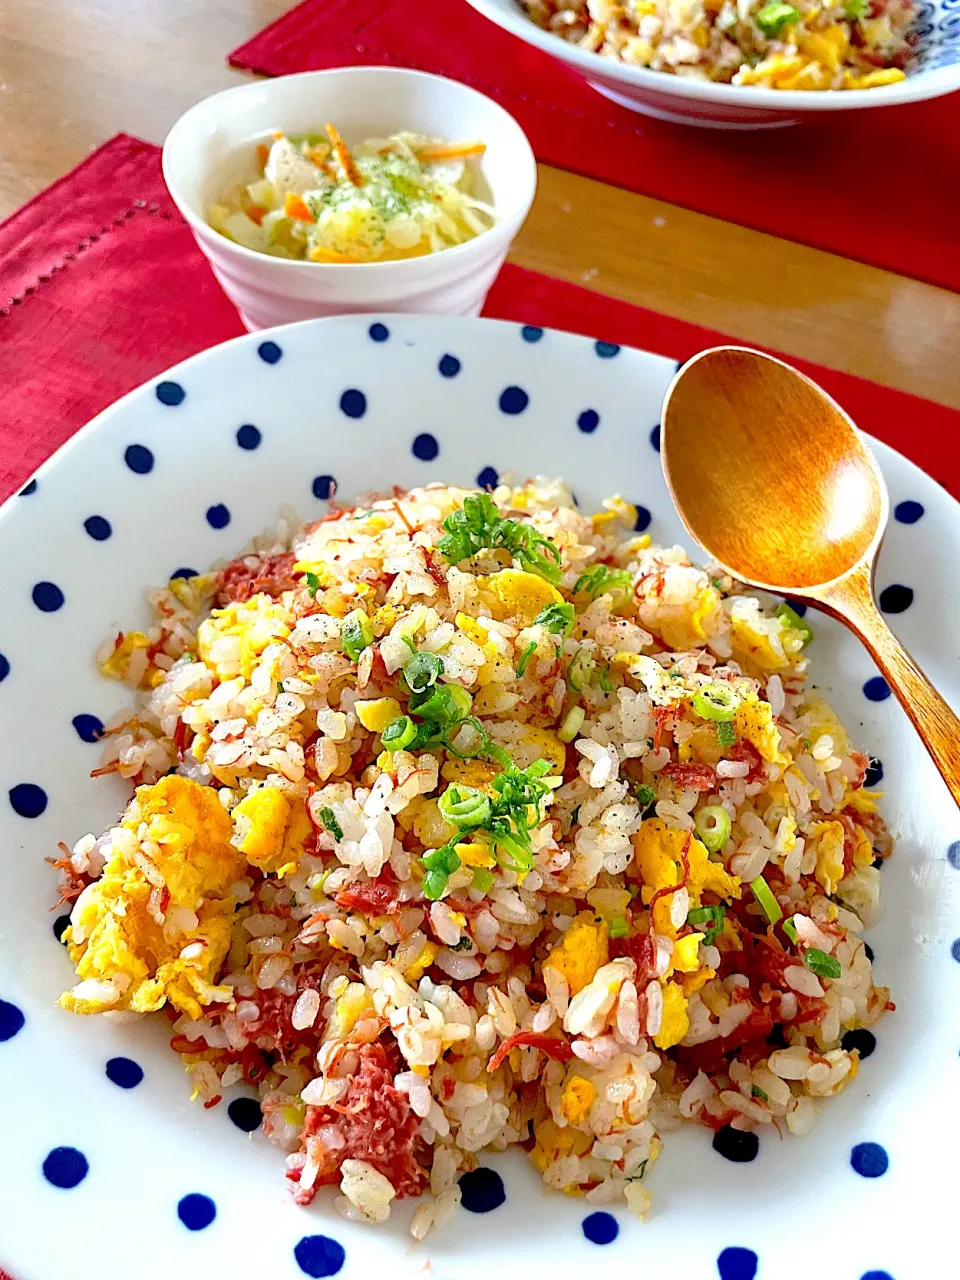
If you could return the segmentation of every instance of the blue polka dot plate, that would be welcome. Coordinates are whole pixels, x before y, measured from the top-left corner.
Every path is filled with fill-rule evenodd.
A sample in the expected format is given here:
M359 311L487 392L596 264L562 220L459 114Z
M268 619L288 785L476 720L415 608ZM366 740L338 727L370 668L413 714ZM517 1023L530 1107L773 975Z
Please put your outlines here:
M860 1038L861 1075L827 1108L809 1138L731 1146L692 1126L671 1136L650 1183L655 1203L649 1221L545 1191L521 1153L489 1157L463 1181L463 1205L453 1226L413 1247L406 1234L409 1205L381 1229L345 1222L323 1195L307 1210L285 1199L277 1154L262 1138L258 1105L239 1091L211 1111L191 1103L183 1069L167 1047L164 1020L80 1019L55 1006L71 976L48 858L84 832L105 827L128 798L113 778L91 783L100 726L122 705L123 689L99 678L92 656L104 637L144 615L142 588L230 556L289 502L308 520L335 494L444 479L492 486L505 471L566 475L585 508L617 490L638 506L638 525L666 543L684 539L660 472L658 413L675 365L667 359L559 333L489 321L388 316L315 321L237 340L194 358L119 402L77 435L0 514L0 719L3 747L0 765L0 1263L19 1280L205 1277L433 1276L437 1280L475 1280L492 1272L564 1280L592 1271L743 1280L814 1276L821 1280L926 1280L955 1273L954 1182L960 1127L960 815L865 651L834 622L817 619L813 675L867 753L898 846L886 870L886 917L869 935L879 981L891 986L897 1009ZM892 624L951 702L960 702L960 643L954 581L960 557L960 507L893 450L876 444L894 511L878 570L879 599Z

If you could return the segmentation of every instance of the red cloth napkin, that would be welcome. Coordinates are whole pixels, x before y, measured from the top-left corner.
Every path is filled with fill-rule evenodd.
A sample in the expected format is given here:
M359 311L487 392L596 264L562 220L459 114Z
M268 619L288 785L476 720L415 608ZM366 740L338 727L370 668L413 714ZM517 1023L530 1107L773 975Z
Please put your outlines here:
M0 500L17 490L44 460L79 427L121 395L185 357L244 331L235 311L221 291L163 186L157 147L120 134L0 227L0 401ZM701 348L732 340L726 336L509 265L503 269L488 299L485 315L582 333L684 359ZM819 381L864 428L897 447L960 496L960 414L944 406L802 361L792 361Z
M460 0L424 4L421 0L307 0L229 55L232 65L271 76L346 65L393 64L443 74L471 85L498 101L517 118L541 161L734 222L960 291L960 254L956 252L957 209L960 204L960 94L910 106L827 115L822 121L782 131L727 132L657 121L609 102L561 63L496 26ZM625 254L643 247L624 245Z

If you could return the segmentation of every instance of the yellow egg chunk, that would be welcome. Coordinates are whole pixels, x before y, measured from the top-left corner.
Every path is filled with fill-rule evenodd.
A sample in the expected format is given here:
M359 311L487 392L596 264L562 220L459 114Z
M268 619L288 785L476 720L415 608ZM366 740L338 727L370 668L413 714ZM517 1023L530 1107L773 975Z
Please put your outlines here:
M537 1124L534 1131L536 1142L530 1153L530 1158L535 1167L541 1172L545 1172L548 1167L561 1157L567 1155L583 1155L593 1143L593 1136L571 1128L563 1128L550 1119L546 1119Z
M301 801L292 803L283 792L272 786L262 786L248 792L233 811L233 843L250 864L268 873L289 863L298 864L303 851L303 842L312 831L312 826Z
M529 625L544 608L551 604L563 604L564 599L561 593L538 575L521 570L505 569L486 578L484 584L502 606L502 618L519 616Z
M249 679L256 658L274 641L284 639L291 633L284 608L266 594L258 594L243 602L235 602L221 609L214 609L200 625L197 632L198 653L201 659L214 670L223 681L239 674Z
M815 876L828 895L834 894L844 875L844 829L841 823L833 821L815 823L811 831L818 840Z
M427 941L419 957L403 972L404 979L409 983L418 982L423 976L425 971L435 960L439 950L437 944Z
M705 935L695 932L675 941L670 963L674 970L685 973L694 973L699 967L698 953L699 945Z
M398 718L402 713L402 709L398 701L391 697L384 697L373 700L357 700L354 705L354 709L361 724L367 729L377 733L382 733L392 721Z
M145 650L149 648L150 642L148 637L144 633L137 631L128 631L121 636L112 653L105 660L100 663L100 670L103 675L116 680L123 680L126 676L133 654L138 650Z
M353 982L347 985L345 989L336 999L333 1016L328 1026L326 1034L328 1039L343 1038L349 1034L357 1022L365 1013L373 1011L372 999L369 992L363 983Z
M709 890L726 899L740 897L740 883L739 877L730 875L720 863L712 862L704 845L689 832L670 828L660 818L647 818L631 838L634 848L635 868L642 883L641 898L648 905L659 890L677 886L682 882L684 850L689 869L686 886L692 906L699 906L701 892ZM666 895L653 904L654 929L668 937L675 938L677 931L670 919L671 897Z
M687 1000L679 986L673 983L666 983L663 989L663 1012L660 1030L653 1038L657 1048L665 1050L681 1042L689 1029L689 1019L687 1011Z
M562 774L566 764L566 747L553 732L535 726L527 725L519 743L525 750L515 750L513 754L518 766L526 769L534 760L545 759L550 762L552 774Z
M201 1016L203 1005L231 999L231 989L213 985L229 947L233 901L222 897L245 870L242 855L229 844L231 822L213 790L173 775L139 789L121 821L101 877L84 890L73 908L67 946L81 983L59 998L61 1007L84 1015L116 1008L148 1013L169 1002L195 1019ZM194 915L177 928L174 907Z
M577 915L567 929L562 939L543 962L544 968L551 967L557 970L567 982L571 995L575 995L592 980L598 969L608 961L609 955L607 926L602 920L598 921L592 912L586 911Z
M707 587L694 598L690 612L687 616L665 617L660 624L660 630L664 641L669 648L680 650L689 649L704 641L708 634L705 623L719 613L720 595L713 587Z
M775 723L771 707L769 703L758 698L756 694L749 693L736 709L733 723L739 737L752 743L764 760L781 765L790 763L790 758L781 751L781 735Z
M561 1095L561 1111L565 1119L572 1125L582 1124L587 1118L593 1103L597 1096L597 1090L591 1082L583 1077L575 1074L568 1081Z
M449 754L440 771L442 777L445 781L482 789L486 788L499 771L499 767L479 759L460 759Z

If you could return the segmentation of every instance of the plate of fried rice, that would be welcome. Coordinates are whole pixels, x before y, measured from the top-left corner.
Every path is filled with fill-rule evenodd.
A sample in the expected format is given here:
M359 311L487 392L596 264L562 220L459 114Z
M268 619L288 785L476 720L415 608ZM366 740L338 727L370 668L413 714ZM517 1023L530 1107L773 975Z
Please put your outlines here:
M950 1274L960 949L960 817L868 654L834 622L746 588L684 543L660 470L658 414L675 362L608 343L509 323L387 316L315 321L242 338L196 357L128 396L78 434L0 514L5 609L0 629L0 713L3 717L0 1075L4 1085L0 1265L19 1280L85 1277L416 1275L472 1280L495 1269L563 1280L590 1269L730 1279L815 1275L826 1280L910 1280ZM895 513L877 568L880 605L949 700L960 698L950 572L960 553L960 513L950 496L900 456L875 444Z

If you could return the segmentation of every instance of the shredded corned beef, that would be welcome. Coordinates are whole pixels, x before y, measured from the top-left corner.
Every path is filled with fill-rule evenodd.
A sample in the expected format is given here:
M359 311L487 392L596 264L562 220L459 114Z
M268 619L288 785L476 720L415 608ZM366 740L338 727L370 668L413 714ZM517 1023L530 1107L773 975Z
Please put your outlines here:
M301 1205L310 1203L318 1186L338 1183L340 1166L346 1158L364 1161L388 1178L400 1198L418 1195L425 1187L428 1175L418 1158L426 1149L420 1134L420 1123L407 1098L394 1087L386 1053L380 1044L366 1044L359 1049L359 1065L340 1101L332 1105L308 1106L302 1134L307 1157L319 1166L319 1174L311 1187L299 1187L302 1168L288 1168L287 1177L293 1184L294 1201ZM334 1149L325 1145L318 1132L333 1129L344 1142Z
M667 777L681 788L691 788L701 792L709 792L716 789L718 785L716 771L712 766L706 764L686 763L673 762L666 765L661 772L663 776Z
M277 599L284 591L295 589L299 581L291 570L296 558L291 551L265 556L244 556L229 562L218 574L216 588L216 603L220 608L231 603L242 603L259 593L265 593Z

